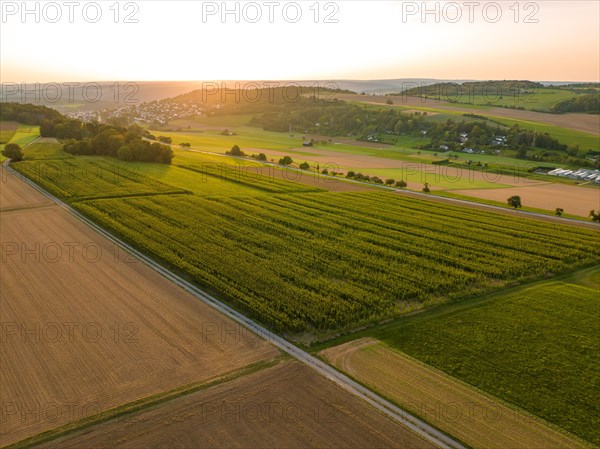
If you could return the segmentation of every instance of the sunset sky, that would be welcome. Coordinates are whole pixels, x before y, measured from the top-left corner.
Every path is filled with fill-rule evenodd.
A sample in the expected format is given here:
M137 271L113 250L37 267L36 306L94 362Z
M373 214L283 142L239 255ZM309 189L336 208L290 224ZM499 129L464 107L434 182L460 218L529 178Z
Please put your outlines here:
M119 23L114 23L113 1L99 2L102 14L96 23L85 21L82 8L92 2L80 1L69 24L69 8L62 2L25 2L32 11L39 7L39 18L33 13L21 17L22 2L2 1L2 17L0 25L0 77L2 82L26 82L128 80L315 79L384 79L417 77L448 79L522 79L564 81L600 81L600 1L539 1L526 7L527 2L499 1L502 17L492 24L497 8L484 1L474 10L473 23L469 23L469 8L462 2L427 2L430 9L440 8L439 24L433 13L423 18L418 10L423 2L400 2L353 1L319 2L319 22L315 24L313 1L298 1L302 15L295 24L286 19L282 11L285 5L288 19L294 19L297 7L283 0L274 10L273 23L269 23L269 8L264 2L227 2L232 10L239 3L240 24L231 13L224 24L220 14L221 2L175 1L120 2ZM139 23L123 23L126 15L133 12ZM88 19L93 19L97 8L92 5L86 10ZM508 9L515 3L519 4L520 14L516 24L514 9ZM339 23L323 23L329 12ZM539 23L524 23L530 14ZM258 10L263 15L256 23L247 22L255 19ZM456 23L451 23L458 11L463 15ZM488 21L482 13L485 5Z

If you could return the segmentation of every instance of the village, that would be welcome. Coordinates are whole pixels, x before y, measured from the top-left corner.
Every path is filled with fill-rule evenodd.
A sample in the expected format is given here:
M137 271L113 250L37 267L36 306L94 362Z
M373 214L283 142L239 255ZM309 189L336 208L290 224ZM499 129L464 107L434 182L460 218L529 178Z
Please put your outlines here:
M109 109L110 108L90 111L79 111L67 113L68 117L86 122L107 122L118 119L127 118L130 123L134 123L158 125L165 125L171 120L201 115L203 111L202 106L195 104L175 103L160 101L154 101L152 102L145 102L138 105L132 105Z

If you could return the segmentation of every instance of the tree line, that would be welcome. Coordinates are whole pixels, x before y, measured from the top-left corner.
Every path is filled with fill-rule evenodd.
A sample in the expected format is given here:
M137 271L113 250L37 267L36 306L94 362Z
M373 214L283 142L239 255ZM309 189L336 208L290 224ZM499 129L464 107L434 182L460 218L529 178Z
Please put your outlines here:
M59 112L50 108L31 104L9 103L0 103L0 120L12 120L31 125L39 125L41 137L54 137L64 142L63 148L65 152L75 155L94 155L111 156L128 161L152 162L170 164L174 155L169 145L146 141L156 139L146 130L136 125L125 127L95 122L83 122L79 120L66 117ZM164 139L160 139L165 143L170 143ZM16 151L13 156L18 157Z
M168 143L151 142L145 139L151 139L151 135L145 130L137 125L132 125L127 128L118 128L109 125L98 127L91 133L79 138L74 137L66 141L63 148L65 152L75 155L95 155L112 156L125 161L152 162L164 164L170 164L174 156L173 151Z
M58 111L44 106L39 106L31 104L25 104L10 102L0 102L0 120L5 121L15 121L29 125L40 125L43 120L60 120L64 117Z
M255 116L250 120L250 125L260 127L269 131L287 132L291 129L294 132L319 134L331 136L350 135L360 138L365 138L370 135L383 133L394 134L412 133L428 128L425 121L426 113L417 113L406 114L394 109L375 109L360 105L348 104L342 101L315 103L306 98L306 101L292 105L285 104L270 108L267 112Z
M597 90L596 93L582 95L565 100L553 105L552 110L556 112L564 113L569 112L583 112L593 114L600 114L600 94Z

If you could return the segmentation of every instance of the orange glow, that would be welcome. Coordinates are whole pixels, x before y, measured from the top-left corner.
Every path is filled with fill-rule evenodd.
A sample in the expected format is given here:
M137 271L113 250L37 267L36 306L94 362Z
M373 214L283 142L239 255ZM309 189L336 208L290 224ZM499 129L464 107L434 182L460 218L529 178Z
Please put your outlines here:
M418 13L403 18L403 4L412 2L340 1L334 17L339 23L323 23L328 11L321 10L317 24L308 3L303 2L303 19L294 24L275 14L272 24L264 17L259 23L248 23L243 16L238 24L233 16L225 16L226 24L216 12L202 20L202 2L139 2L138 23L114 23L112 13L105 8L103 20L91 24L75 14L74 23L68 23L65 16L59 23L35 22L30 17L24 24L18 14L4 16L0 34L0 77L3 82L26 82L112 80L296 79L384 79L420 77L446 79L521 79L567 81L600 81L600 7L598 2L541 1L534 17L539 23L523 23L531 11L519 10L519 23L515 23L511 3L502 1L502 19L495 24L484 18L481 11L475 12L473 23L468 22L465 9L461 22L451 24L442 16L439 24L431 14L424 18ZM447 2L427 2L430 8L437 3L443 12ZM124 10L118 20L123 22Z

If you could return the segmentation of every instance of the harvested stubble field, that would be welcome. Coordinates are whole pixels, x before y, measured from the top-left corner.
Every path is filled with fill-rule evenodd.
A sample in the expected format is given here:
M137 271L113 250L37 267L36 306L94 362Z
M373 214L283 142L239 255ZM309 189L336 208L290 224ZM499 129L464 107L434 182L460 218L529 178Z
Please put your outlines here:
M363 449L390 448L434 448L430 444L306 367L296 362L284 362L276 366L182 397L130 416L107 422L41 446L45 448L78 449L83 447L147 449L170 447L193 448L298 448L303 447Z
M23 181L21 175L15 175L10 172L2 165L0 168L0 184L2 187L0 190L0 211L23 208L28 208L53 204L49 199L40 193L33 189Z
M252 335L122 251L118 252L110 242L57 206L6 210L0 213L0 235L2 246L2 273L0 289L0 307L2 311L0 385L2 401L2 429L0 447L120 405L187 384L203 381L277 355L278 351L264 341ZM41 196L11 174L2 185L2 198L14 207L25 207L28 200L38 203Z
M334 365L375 390L390 398L410 412L422 417L440 429L453 435L472 447L491 449L572 448L586 448L591 446L566 435L540 420L532 417L521 410L509 407L497 399L486 395L478 390L384 345L373 338L362 338L323 351L319 353Z
M505 203L508 198L514 195L520 196L524 206L533 207L538 209L551 210L558 208L563 208L565 213L582 217L588 217L590 210L600 208L600 187L592 188L580 187L554 183L537 184L525 184L520 187L514 187L495 190L491 189L485 189L454 190L453 193L488 200L497 201Z

